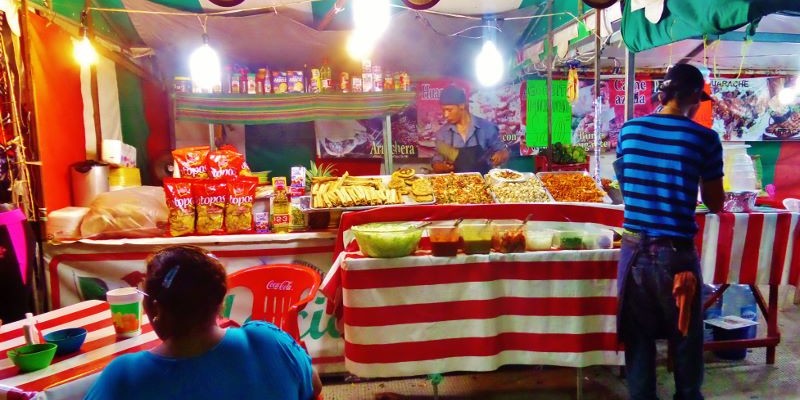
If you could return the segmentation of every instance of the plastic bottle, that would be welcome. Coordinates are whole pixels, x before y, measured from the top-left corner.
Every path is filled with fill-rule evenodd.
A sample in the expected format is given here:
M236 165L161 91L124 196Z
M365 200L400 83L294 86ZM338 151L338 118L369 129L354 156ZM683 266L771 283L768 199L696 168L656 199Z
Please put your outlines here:
M721 316L722 312L722 299L720 298L704 312L704 320L714 319ZM717 285L704 284L703 289L703 303L705 303L709 298L715 294L718 289ZM713 329L711 325L704 323L704 342L708 342L713 341Z
M329 64L328 58L327 57L323 59L323 63L320 69L320 77L322 85L322 93L329 93L333 91L332 70Z
M36 344L45 343L41 333L37 327L36 322L34 318L32 313L26 313L26 320L23 329L25 340L27 344Z
M748 285L730 285L723 296L722 313L723 317L732 315L757 322L758 320L758 307L751 289ZM757 324L747 328L746 338L755 338L757 333Z

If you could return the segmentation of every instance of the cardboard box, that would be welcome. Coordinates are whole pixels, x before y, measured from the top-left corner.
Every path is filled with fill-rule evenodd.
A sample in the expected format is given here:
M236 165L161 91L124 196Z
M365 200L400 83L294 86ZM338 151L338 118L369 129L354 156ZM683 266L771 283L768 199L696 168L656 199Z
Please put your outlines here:
M137 152L136 148L125 143L120 140L103 139L102 160L115 166L128 167L137 167L136 156L137 158Z

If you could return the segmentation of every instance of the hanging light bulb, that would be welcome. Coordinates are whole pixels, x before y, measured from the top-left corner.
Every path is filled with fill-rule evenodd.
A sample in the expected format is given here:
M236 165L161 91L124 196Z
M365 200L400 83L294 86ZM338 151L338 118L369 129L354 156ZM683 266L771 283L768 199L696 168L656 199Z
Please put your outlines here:
M391 16L391 8L389 0L353 0L353 14L355 29L361 31L377 38L381 36L388 28Z
M94 64L98 61L98 56L88 37L88 11L84 10L81 14L81 25L79 33L81 38L74 42L73 55L78 63L83 66L88 66Z
M219 58L215 50L208 45L208 36L205 32L203 35L203 44L191 54L189 64L193 87L199 88L201 92L211 92L215 86L220 85L221 79L221 71Z
M98 59L98 55L91 43L87 35L84 33L80 39L74 42L73 54L76 60L80 65L84 66L88 66L97 63Z
M794 87L784 87L778 94L778 99L780 103L786 105L792 104L796 101L798 94L798 90Z
M356 30L351 33L348 39L347 48L348 53L353 59L362 60L369 58L376 44L375 37L367 34L364 31Z
M504 73L504 65L502 57L498 49L492 40L484 41L482 49L475 59L475 67L476 77L479 83L484 86L493 86L497 84L502 80Z

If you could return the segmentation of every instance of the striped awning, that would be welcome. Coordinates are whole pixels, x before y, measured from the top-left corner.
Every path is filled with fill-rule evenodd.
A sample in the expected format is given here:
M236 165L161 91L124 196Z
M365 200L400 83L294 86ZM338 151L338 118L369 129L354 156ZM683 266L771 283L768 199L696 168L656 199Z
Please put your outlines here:
M384 92L380 93L317 94L292 94L261 96L257 95L193 94L177 94L175 98L176 120L226 124L257 124L290 123L320 120L346 120L375 118L398 113L414 101L415 92Z

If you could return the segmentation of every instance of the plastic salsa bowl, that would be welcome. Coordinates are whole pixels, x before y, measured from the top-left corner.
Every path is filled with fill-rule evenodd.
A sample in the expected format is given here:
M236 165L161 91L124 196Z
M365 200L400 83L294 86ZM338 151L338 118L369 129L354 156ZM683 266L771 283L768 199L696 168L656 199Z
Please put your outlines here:
M411 223L370 223L368 224L353 226L351 229L362 252L369 257L378 258L392 258L408 256L416 251L418 245L422 235L422 229Z

